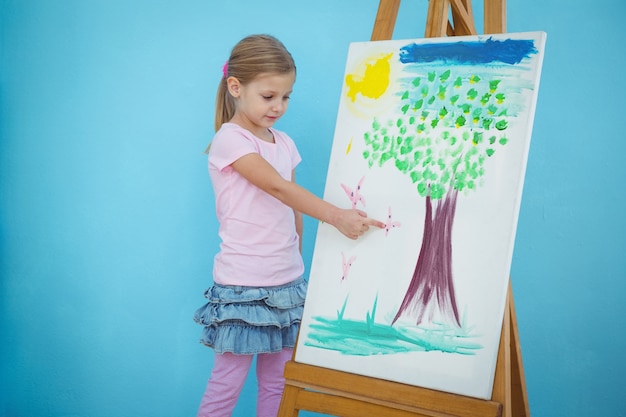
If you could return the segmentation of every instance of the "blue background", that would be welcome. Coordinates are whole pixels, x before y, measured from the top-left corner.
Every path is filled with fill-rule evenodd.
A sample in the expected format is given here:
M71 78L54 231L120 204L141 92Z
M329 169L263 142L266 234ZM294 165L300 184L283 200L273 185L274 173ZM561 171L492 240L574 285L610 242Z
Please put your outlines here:
M265 32L278 36L290 49L298 65L298 78L289 111L277 126L293 135L305 160L298 170L299 183L322 195L349 42L369 40L378 5L375 0L259 1L161 0L0 0L0 105L0 302L1 346L0 413L4 416L35 417L194 416L212 364L213 352L198 343L200 328L190 319L211 279L212 258L218 246L212 196L203 151L212 136L215 92L223 64L235 42L247 34ZM625 177L626 134L623 125L626 54L625 6L621 0L572 1L508 0L508 32L546 30L548 38L511 275L532 416L624 416L626 256ZM404 0L401 7L393 39L423 37L427 0ZM255 390L252 372L235 416L254 415ZM314 244L316 221L305 219L304 261L309 265ZM482 32L482 0L475 3L478 28Z

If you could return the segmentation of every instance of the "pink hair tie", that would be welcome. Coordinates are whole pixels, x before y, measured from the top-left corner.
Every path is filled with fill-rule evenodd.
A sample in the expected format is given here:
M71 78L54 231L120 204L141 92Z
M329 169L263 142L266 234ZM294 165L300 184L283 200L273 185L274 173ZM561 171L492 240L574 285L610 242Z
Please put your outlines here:
M226 61L223 66L222 70L223 74L223 78L227 78L228 76L228 66L229 62L227 61Z

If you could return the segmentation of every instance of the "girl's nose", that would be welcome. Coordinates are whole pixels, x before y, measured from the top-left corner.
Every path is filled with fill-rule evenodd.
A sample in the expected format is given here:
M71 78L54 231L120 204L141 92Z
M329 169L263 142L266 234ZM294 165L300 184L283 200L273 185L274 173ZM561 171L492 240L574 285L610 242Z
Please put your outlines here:
M277 112L282 112L282 111L284 107L282 103L282 102L279 101L274 103L273 110Z

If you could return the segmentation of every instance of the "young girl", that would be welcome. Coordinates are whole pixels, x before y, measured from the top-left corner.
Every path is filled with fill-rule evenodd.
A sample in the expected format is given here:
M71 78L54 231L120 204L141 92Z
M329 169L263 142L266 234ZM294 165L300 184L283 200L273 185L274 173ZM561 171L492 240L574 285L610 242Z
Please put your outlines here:
M369 226L384 227L383 223L369 218L361 210L341 209L317 197L296 184L293 171L300 160L300 156L292 139L284 133L271 127L286 111L297 71L292 57L281 42L269 35L253 35L243 39L234 47L224 68L217 95L215 126L217 132L208 149L209 172L214 190L221 242L219 254L215 255L213 273L214 285L204 293L209 302L195 312L194 320L204 326L202 342L216 351L214 366L199 408L198 416L209 417L230 416L243 386L254 354L257 358L256 369L258 384L257 417L276 417L284 386L284 364L291 358L301 319L307 284L303 277L304 266L301 255L302 213L332 225L350 239L356 239L368 230Z

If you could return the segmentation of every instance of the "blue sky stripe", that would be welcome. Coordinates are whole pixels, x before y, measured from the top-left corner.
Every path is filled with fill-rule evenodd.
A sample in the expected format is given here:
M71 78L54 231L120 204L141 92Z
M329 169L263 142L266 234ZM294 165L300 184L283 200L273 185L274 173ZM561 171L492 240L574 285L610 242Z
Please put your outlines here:
M426 63L440 61L453 64L486 64L493 63L518 64L524 59L538 52L532 40L515 39L495 40L490 38L484 41L465 41L445 43L410 44L400 48L400 61L405 64L412 63Z

